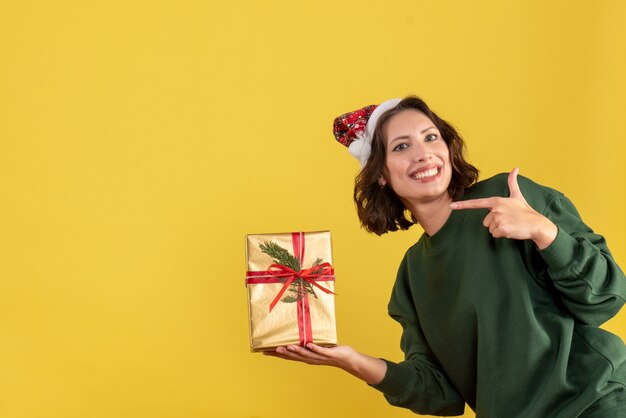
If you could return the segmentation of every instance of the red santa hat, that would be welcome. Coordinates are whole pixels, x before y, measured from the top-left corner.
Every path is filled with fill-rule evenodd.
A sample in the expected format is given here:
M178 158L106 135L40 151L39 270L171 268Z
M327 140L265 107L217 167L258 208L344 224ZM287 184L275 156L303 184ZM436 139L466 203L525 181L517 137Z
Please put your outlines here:
M379 117L385 112L395 107L402 100L398 98L394 98L386 101L378 105L370 105L354 111L341 115L334 120L333 131L336 140L347 147L351 155L358 159L362 167L364 167L371 153L371 144L374 131Z

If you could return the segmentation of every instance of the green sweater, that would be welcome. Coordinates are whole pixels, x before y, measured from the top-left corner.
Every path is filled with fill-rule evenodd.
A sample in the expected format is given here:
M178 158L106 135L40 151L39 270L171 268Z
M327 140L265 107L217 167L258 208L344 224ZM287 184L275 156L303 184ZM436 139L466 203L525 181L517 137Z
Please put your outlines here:
M592 403L616 388L626 386L626 348L620 338L597 327L620 311L626 297L626 278L611 256L604 239L584 224L571 201L558 191L540 185L520 176L518 180L523 195L533 208L553 221L558 227L558 234L553 244L540 252L531 241L493 238L482 223L488 210L455 210L440 231L431 237L425 234L407 252L400 266L389 304L389 314L403 326L401 347L405 354L405 361L398 363L387 361L388 369L383 381L373 386L382 392L391 404L408 408L417 413L446 416L463 414L465 402L475 411L478 418L575 418ZM463 199L509 195L506 173L476 184L469 189Z

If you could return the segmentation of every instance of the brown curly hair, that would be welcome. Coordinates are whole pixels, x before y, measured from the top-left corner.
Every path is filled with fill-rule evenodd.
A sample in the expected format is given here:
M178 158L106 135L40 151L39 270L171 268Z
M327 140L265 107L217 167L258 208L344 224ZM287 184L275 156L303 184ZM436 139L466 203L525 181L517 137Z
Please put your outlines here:
M381 235L389 231L406 230L418 221L409 213L400 199L389 186L381 187L379 180L384 170L386 159L386 151L383 127L390 118L403 111L410 109L422 112L434 123L448 147L449 151L452 170L452 176L448 191L451 197L456 200L462 196L467 188L477 182L479 171L464 159L465 143L453 126L436 115L423 100L415 96L408 96L401 101L393 108L382 114L378 120L373 134L371 154L365 166L355 179L354 199L361 224L369 232Z

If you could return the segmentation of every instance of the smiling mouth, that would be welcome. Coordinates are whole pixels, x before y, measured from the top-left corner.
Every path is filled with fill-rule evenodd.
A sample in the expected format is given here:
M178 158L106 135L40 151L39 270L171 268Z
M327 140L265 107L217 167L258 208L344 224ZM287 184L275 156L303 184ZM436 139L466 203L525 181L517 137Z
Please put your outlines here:
M438 167L433 167L426 170L413 172L409 177L415 180L421 180L436 176L440 172L440 168Z

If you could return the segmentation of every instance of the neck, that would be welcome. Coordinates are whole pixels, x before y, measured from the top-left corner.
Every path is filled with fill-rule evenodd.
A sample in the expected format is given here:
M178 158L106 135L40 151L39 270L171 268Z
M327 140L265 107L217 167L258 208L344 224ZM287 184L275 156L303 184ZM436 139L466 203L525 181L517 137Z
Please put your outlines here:
M451 213L450 203L453 203L451 198L447 193L431 201L425 202L404 202L406 207L409 209L420 225L429 236L432 236L438 232L443 226L449 217Z

